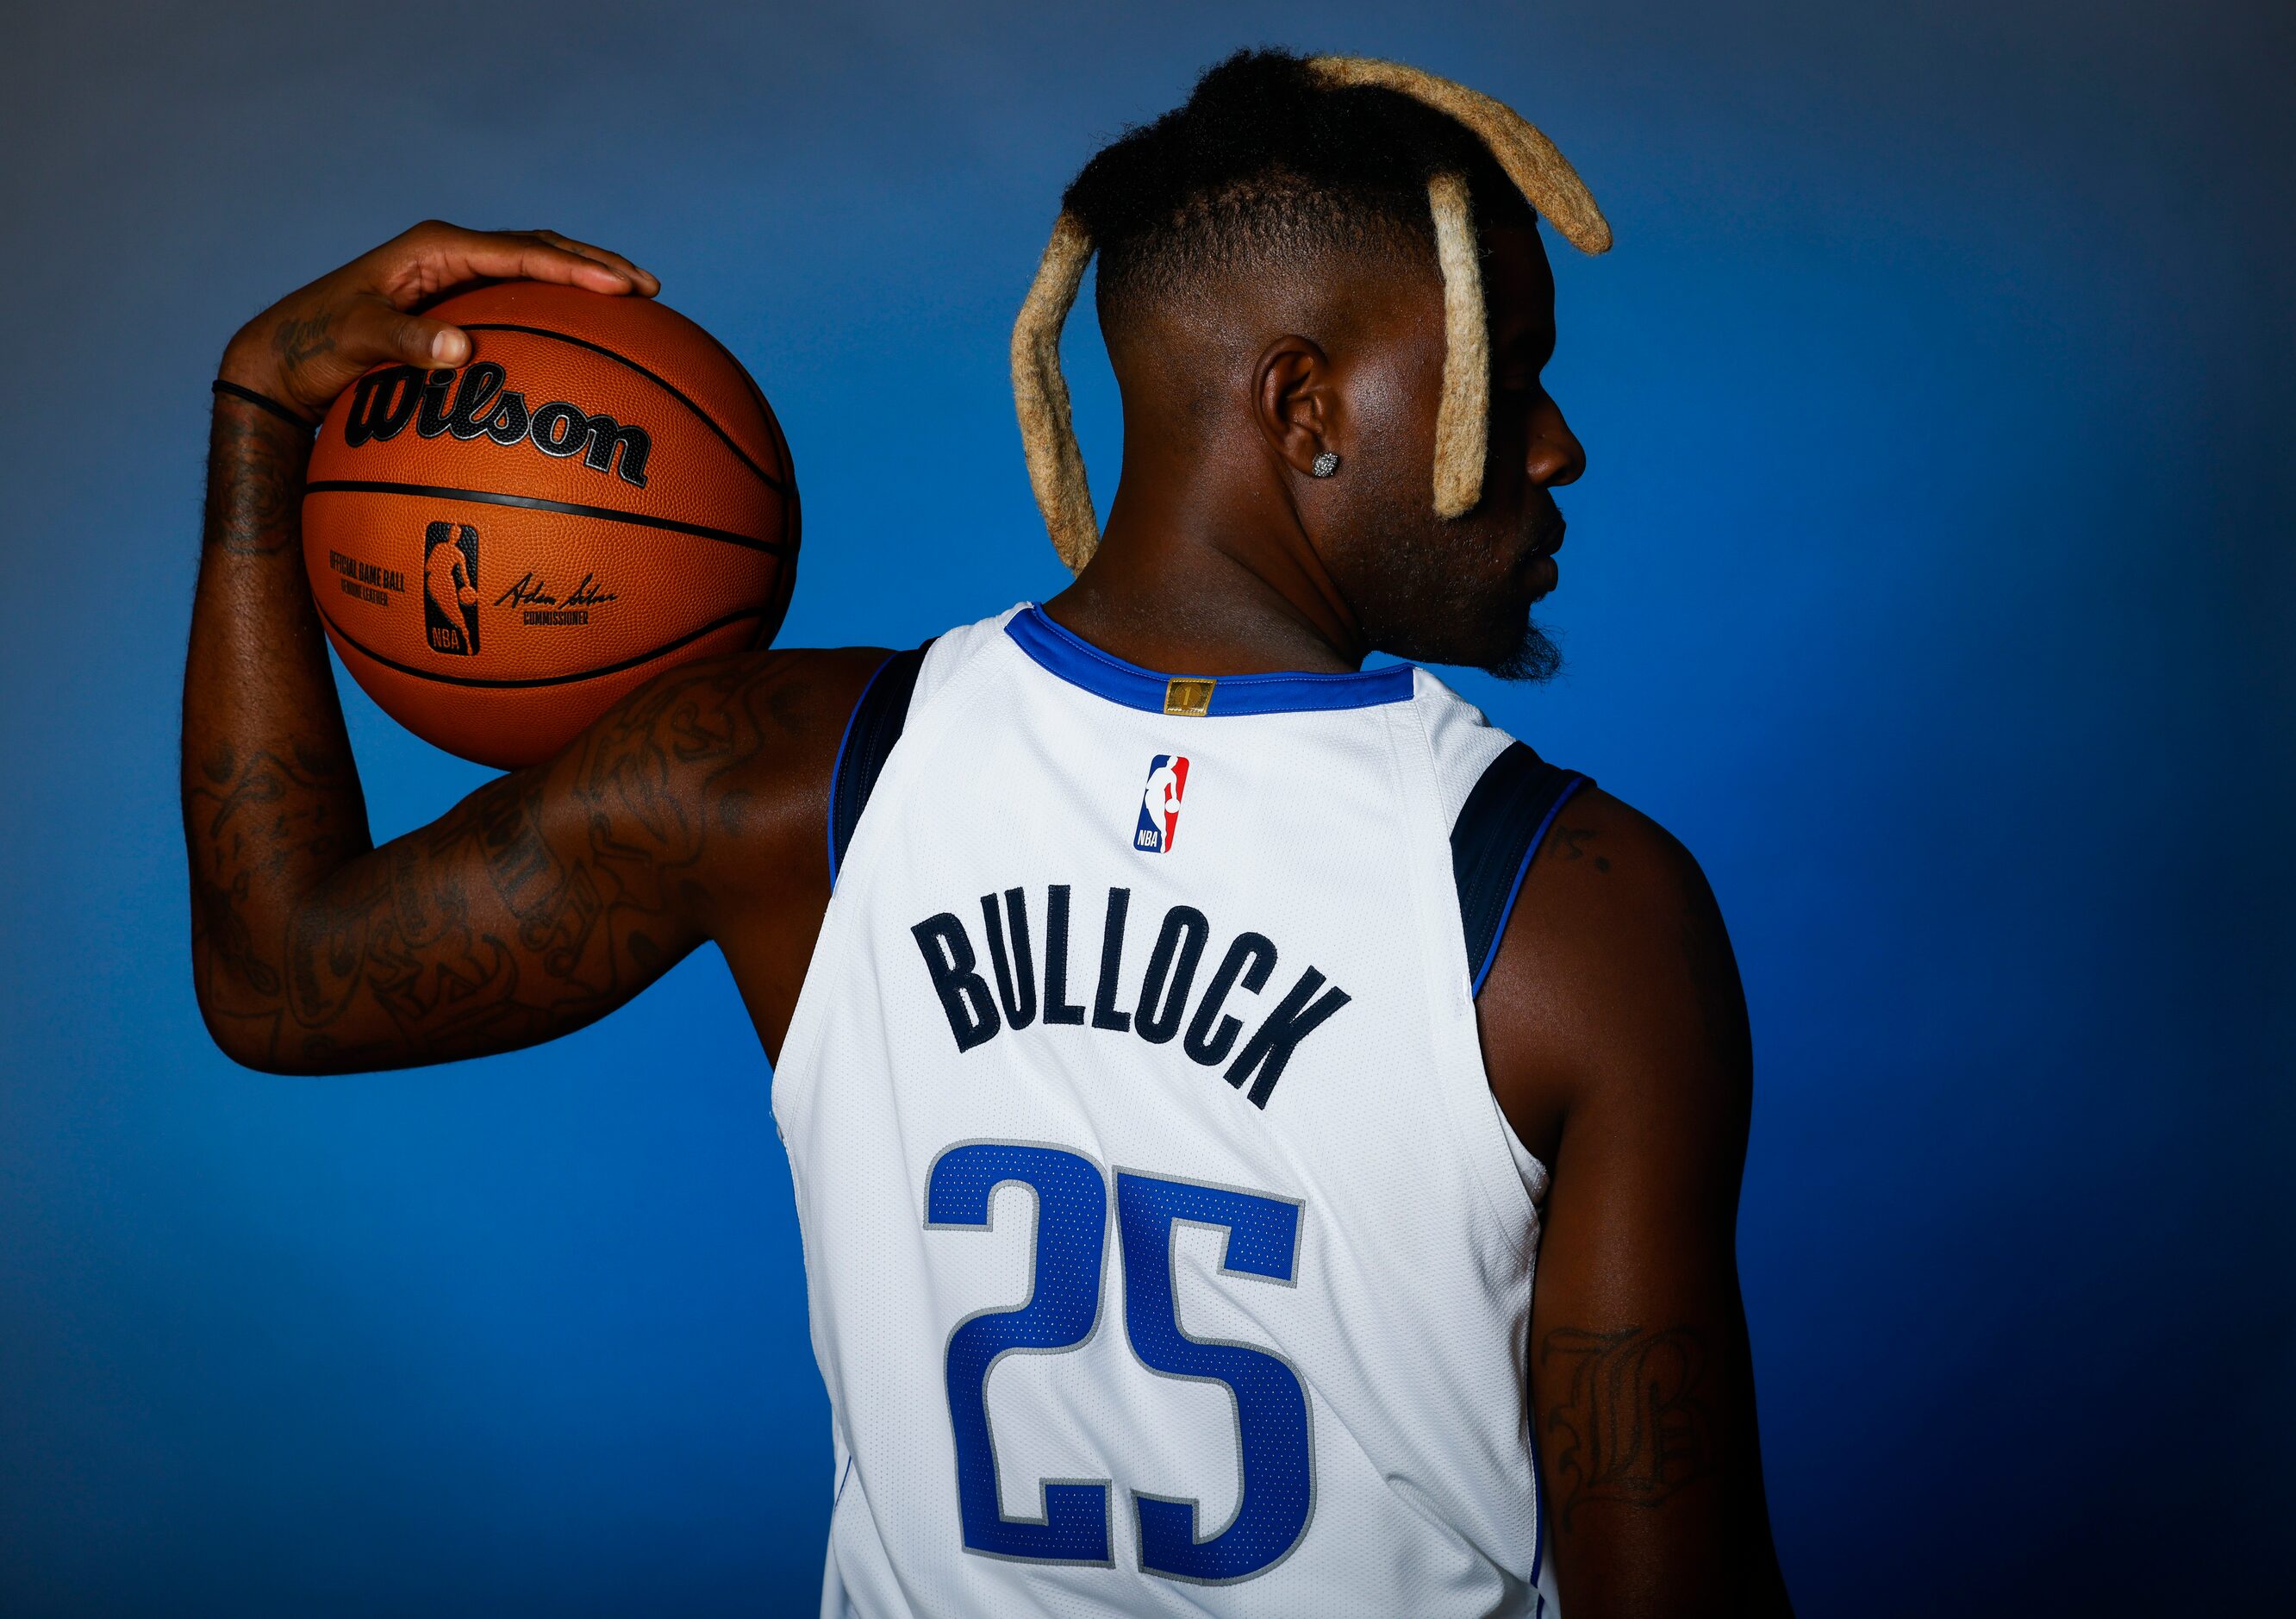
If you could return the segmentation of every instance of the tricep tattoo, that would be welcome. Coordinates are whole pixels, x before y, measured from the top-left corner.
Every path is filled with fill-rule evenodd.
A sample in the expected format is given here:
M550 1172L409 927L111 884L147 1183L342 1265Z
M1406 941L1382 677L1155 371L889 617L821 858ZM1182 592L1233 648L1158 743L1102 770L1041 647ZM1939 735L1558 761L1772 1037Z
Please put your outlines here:
M1577 1508L1594 1500L1651 1508L1715 1468L1717 1447L1710 1408L1710 1355L1706 1335L1688 1325L1660 1329L1630 1327L1603 1332L1562 1327L1547 1332L1539 1347L1537 1384L1545 1413L1541 1436L1551 1474L1556 1518L1566 1530Z

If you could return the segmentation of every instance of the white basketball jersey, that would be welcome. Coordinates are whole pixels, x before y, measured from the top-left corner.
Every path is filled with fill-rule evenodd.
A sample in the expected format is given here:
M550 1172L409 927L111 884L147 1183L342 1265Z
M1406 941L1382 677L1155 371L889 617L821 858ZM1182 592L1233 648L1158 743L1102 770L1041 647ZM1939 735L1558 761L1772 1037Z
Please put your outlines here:
M905 705L872 687L846 736L831 835L835 888L775 1077L774 1105L800 1199L815 1350L835 1410L836 1492L822 1612L827 1615L1552 1615L1527 1414L1524 1356L1546 1171L1518 1144L1493 1101L1478 1044L1472 949L1454 823L1504 753L1531 757L1424 670L1177 679L1111 658L1027 605L932 642Z

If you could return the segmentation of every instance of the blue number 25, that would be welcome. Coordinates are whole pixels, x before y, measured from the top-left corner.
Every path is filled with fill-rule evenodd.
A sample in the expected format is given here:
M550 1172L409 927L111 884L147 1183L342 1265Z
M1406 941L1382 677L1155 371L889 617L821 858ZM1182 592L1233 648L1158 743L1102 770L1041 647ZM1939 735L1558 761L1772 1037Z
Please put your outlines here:
M1293 1283L1300 1232L1300 1204L1292 1200L1119 1170L1115 1176L1119 1238L1124 1257L1126 1333L1135 1356L1159 1375L1225 1384L1235 1403L1241 1484L1238 1509L1227 1525L1201 1540L1196 1503L1132 1492L1143 1570L1183 1580L1224 1583L1250 1578L1281 1562L1304 1533L1313 1506L1311 1428L1305 1393L1294 1370L1277 1355L1249 1345L1191 1338L1179 1325L1173 1277L1173 1227L1183 1222L1226 1229L1221 1275ZM973 1313L949 1337L945 1369L956 1453L963 1541L970 1550L1012 1559L1106 1566L1111 1563L1107 1481L1043 1481L1041 1517L1018 1520L1003 1516L985 1393L988 1372L1003 1354L1072 1350L1090 1337L1098 1320L1105 1238L1106 1193L1097 1164L1065 1149L1021 1143L982 1142L951 1146L936 1160L928 1179L926 1224L931 1229L987 1228L996 1188L1010 1182L1028 1186L1037 1203L1030 1296L1017 1309Z

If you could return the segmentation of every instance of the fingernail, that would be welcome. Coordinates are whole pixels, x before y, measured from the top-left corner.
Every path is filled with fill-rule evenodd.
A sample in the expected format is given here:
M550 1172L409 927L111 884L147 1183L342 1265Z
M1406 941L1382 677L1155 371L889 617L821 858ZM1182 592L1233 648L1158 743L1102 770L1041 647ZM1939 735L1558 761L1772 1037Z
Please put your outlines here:
M443 331L435 334L430 344L430 351L433 358L443 363L452 363L459 357L463 339L458 332Z

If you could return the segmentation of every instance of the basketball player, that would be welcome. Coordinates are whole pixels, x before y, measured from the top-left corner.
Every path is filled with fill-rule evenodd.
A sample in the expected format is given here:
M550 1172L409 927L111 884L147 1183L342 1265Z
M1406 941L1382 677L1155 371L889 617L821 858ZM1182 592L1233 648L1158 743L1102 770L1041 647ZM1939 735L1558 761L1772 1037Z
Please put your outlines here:
M1553 289L1530 203L1582 246L1608 240L1569 166L1496 103L1392 66L1256 53L1215 68L1184 107L1102 152L1074 183L1014 345L1031 470L1074 585L906 652L774 650L679 668L619 705L552 762L493 782L427 828L374 849L297 546L306 418L373 364L456 365L468 337L409 310L428 293L480 276L521 276L644 297L657 283L620 255L557 235L421 226L282 301L231 342L214 421L207 536L190 649L182 752L199 1001L222 1049L258 1069L309 1074L464 1059L545 1040L605 1015L706 940L722 949L775 1069L773 1101L799 1193L816 1351L834 1407L835 1496L823 1611L865 1614L1737 1615L1788 1611L1766 1512L1733 1233L1751 1087L1744 1001L1716 903L1692 858L1649 818L1497 732L1431 674L1371 653L1536 677L1555 662L1529 612L1555 585L1563 525L1551 492L1582 473L1583 452L1539 381L1554 341ZM1123 396L1123 470L1103 536L1095 534L1051 351L1087 254L1098 251L1098 312Z

